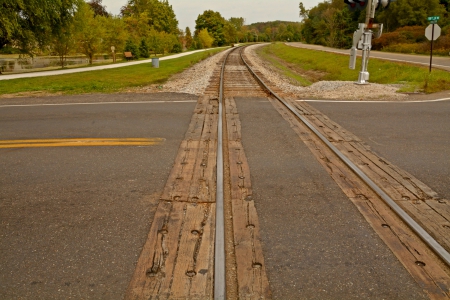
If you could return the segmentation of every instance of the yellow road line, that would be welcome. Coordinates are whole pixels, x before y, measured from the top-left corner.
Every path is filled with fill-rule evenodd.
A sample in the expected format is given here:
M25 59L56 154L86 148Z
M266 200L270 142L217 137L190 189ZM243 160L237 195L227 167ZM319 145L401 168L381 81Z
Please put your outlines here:
M149 146L162 144L166 139L160 138L121 138L117 139L111 138L81 138L79 139L41 139L19 140L8 140L0 141L0 149L11 148L27 148L50 147L66 147L89 146Z

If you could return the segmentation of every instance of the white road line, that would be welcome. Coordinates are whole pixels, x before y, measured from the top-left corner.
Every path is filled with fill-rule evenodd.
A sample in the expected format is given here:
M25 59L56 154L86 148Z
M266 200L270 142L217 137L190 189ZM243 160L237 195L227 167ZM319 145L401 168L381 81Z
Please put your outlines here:
M404 101L372 101L374 100L366 101L358 101L338 100L311 100L307 99L301 100L296 100L294 101L301 102L317 102L346 103L420 103L437 102L441 102L450 100L450 98L441 98L443 99L425 100Z
M165 103L190 103L197 102L197 100L181 100L179 101L148 101L126 102L102 102L80 103L68 103L38 104L34 104L12 105L0 105L0 108L9 107L29 107L50 106L63 106L84 105L99 105L120 104L144 104Z

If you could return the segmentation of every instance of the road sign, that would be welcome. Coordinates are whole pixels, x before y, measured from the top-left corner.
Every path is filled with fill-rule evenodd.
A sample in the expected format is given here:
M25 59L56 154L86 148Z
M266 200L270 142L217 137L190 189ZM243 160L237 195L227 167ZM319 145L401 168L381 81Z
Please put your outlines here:
M427 18L429 22L430 21L437 21L441 18L438 16L432 16Z
M431 24L426 28L425 35L429 41L435 40L441 35L441 28L436 24Z

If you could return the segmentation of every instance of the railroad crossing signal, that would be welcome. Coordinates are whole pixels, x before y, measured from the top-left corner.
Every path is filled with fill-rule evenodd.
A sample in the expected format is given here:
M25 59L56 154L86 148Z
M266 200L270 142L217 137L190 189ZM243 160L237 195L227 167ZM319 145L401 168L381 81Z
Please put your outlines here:
M349 69L355 69L356 65L356 58L357 50L362 50L362 60L361 69L357 83L358 84L368 84L369 77L369 73L367 69L370 53L372 46L372 39L373 37L377 38L381 36L383 29L383 24L376 24L373 22L375 17L375 11L380 8L387 8L390 4L390 3L397 0L344 0L344 3L346 3L352 11L357 9L367 7L366 12L366 23L360 23L358 29L353 36L353 45L350 52L350 58Z
M366 6L366 1L362 0L344 0L344 3L348 4L348 6L349 10L353 11L358 10L363 10Z

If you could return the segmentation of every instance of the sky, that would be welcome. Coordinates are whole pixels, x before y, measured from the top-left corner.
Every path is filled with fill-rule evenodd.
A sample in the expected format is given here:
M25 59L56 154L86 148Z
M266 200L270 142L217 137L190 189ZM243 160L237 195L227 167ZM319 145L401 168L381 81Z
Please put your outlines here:
M206 10L211 10L219 12L226 19L233 17L242 17L246 20L246 24L250 24L258 22L274 21L278 20L287 21L300 21L299 14L299 3L302 1L306 9L312 8L325 0L169 0L169 4L172 5L174 11L179 22L179 28L183 30L187 27L190 27L191 31L195 30L195 21L200 13L201 14ZM119 14L121 7L127 3L127 0L103 0L102 3L106 8L107 11L115 15Z

